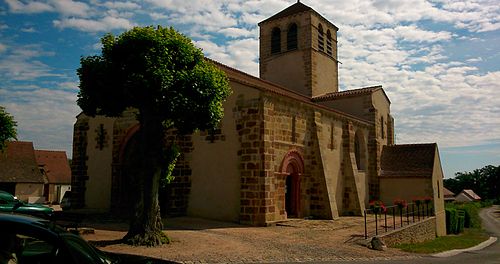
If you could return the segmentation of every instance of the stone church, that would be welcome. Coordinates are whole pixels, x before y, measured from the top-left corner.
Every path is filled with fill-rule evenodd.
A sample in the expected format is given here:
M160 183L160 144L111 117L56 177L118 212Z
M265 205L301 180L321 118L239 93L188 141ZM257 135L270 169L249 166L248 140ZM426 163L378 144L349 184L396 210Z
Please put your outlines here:
M432 196L437 216L443 213L442 181L443 177L437 144L394 145L394 120L390 111L390 101L381 85L345 91L338 90L337 27L310 7L298 2L260 23L260 79L220 63L214 62L228 77L233 93L224 104L225 116L217 130L203 131L177 139L183 153L174 172L175 180L160 191L160 202L163 215L187 215L257 225L264 225L290 218L308 217L330 219L345 215L361 215L371 199L382 200L391 205L395 198L409 200L417 196ZM74 128L72 176L73 201L76 207L125 213L131 208L130 195L135 189L130 183L135 167L131 145L136 144L135 133L139 127L131 110L119 118L78 116Z

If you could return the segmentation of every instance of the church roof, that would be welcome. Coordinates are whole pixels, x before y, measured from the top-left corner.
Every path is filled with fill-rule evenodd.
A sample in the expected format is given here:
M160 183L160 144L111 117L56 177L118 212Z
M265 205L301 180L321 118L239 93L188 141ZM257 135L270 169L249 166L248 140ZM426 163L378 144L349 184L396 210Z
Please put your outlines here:
M16 141L7 143L7 148L4 152L0 152L0 182L27 183L43 183L44 181L35 159L35 154L32 142L27 142Z
M383 91L382 86L378 85L380 86L374 86L355 89L337 92L328 93L323 95L318 96L313 98L313 101L318 102L328 101L339 98L351 97L356 96L370 94L376 91L381 90ZM385 91L384 94L385 96Z
M228 78L232 81L240 83L253 88L274 94L290 98L295 100L300 103L303 103L313 105L318 108L319 108L338 114L365 124L373 124L373 123L350 114L336 110L326 106L318 104L312 101L311 98L296 92L290 90L284 87L266 80L261 79L226 65L211 59L206 58L220 68L226 73Z
M434 163L437 144L433 143L428 144L410 144L402 145L384 146L382 151L381 162L381 172L380 177L397 178L410 177L425 178L432 177L434 167Z
M57 151L39 150L35 150L36 158L38 164L44 171L48 179L49 183L67 184L71 184L71 171L65 151Z
M320 14L310 7L298 1L298 2L294 4L274 15L260 22L259 25L266 22L286 17L304 12L309 12L307 11L313 12L318 16L324 20L324 22L326 22L332 26L338 31L338 27L326 19Z

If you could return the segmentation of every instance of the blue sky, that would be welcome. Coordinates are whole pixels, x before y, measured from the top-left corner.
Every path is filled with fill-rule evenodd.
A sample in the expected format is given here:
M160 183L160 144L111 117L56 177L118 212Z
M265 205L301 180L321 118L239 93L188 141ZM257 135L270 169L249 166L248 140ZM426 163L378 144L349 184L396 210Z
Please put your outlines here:
M382 84L392 103L391 110L396 122L396 140L397 144L437 142L446 177L452 177L456 171L469 171L490 164L500 166L500 6L497 0L448 1L444 0L371 0L336 1L302 0L339 27L339 59L342 63L339 68L341 90ZM94 0L83 1L63 0L3 0L0 4L0 102L18 121L19 140L33 141L36 148L66 150L71 157L72 139L72 127L79 109L75 102L78 89L78 79L76 75L80 57L100 53L100 38L107 32L118 34L134 26L157 25L172 26L193 39L196 45L203 49L206 56L258 77L258 30L257 23L290 5L296 1L274 0L261 1L253 0L176 0L116 1Z

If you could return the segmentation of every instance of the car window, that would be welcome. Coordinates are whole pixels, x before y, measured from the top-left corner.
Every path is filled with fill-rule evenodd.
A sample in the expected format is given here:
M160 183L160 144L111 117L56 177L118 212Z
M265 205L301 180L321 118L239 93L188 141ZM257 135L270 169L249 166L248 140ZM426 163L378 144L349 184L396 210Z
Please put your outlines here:
M54 263L56 259L54 253L57 251L55 245L49 242L36 237L15 233L9 233L2 237L3 243L2 248L3 254L1 254L10 258L7 263L38 263L42 264L47 263Z
M71 254L73 258L76 262L74 263L102 263L102 259L100 257L96 252L93 247L89 245L89 244L79 237L74 235L69 234L65 234L61 236L64 240L68 249L69 253Z

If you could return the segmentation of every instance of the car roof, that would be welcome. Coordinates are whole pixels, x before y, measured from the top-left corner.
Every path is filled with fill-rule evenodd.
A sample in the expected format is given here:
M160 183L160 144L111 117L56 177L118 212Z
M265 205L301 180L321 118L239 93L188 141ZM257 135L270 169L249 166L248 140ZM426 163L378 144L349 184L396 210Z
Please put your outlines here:
M29 228L36 232L40 232L49 233L54 236L56 236L60 233L66 232L65 230L59 227L54 223L48 220L30 216L17 214L13 213L0 213L0 229L6 228L14 226L19 226L23 228Z

